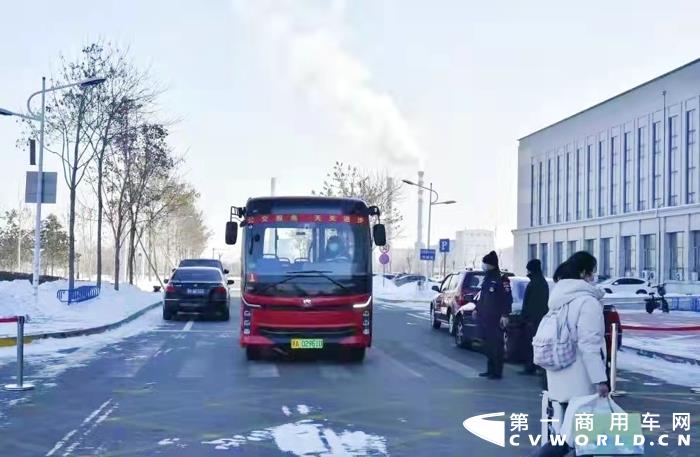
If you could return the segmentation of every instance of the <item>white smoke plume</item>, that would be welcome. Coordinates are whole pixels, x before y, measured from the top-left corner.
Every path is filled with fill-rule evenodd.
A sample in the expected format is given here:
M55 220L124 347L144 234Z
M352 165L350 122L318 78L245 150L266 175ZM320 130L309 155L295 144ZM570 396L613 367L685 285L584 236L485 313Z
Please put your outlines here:
M250 27L253 36L262 52L273 59L272 63L278 73L289 80L314 103L324 108L339 125L344 133L390 162L401 162L407 165L422 165L422 154L410 127L390 95L372 86L371 73L367 67L341 45L340 35L343 28L343 15L346 4L342 1L324 2L272 0L234 0L233 4L236 12Z

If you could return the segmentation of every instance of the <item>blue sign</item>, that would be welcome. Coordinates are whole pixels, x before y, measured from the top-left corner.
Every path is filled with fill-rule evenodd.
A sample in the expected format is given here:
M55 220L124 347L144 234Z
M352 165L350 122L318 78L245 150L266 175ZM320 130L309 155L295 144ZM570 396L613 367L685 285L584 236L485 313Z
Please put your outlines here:
M450 250L450 240L448 239L440 239L439 242L439 251L442 253L448 253Z
M421 249L420 252L420 259L423 260L430 261L434 261L435 259L435 250L433 249Z

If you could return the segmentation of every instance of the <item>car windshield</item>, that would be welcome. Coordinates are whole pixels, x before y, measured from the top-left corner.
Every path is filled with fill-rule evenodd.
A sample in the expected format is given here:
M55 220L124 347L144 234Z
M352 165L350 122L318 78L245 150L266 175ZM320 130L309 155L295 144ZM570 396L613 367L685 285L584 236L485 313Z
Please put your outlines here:
M172 277L172 282L220 282L222 279L219 271L209 268L185 268L176 270Z
M249 293L289 296L316 296L366 293L369 289L371 268L369 264L370 242L368 225L364 223L322 222L302 222L286 221L272 224L253 224L246 227L245 242L245 291Z

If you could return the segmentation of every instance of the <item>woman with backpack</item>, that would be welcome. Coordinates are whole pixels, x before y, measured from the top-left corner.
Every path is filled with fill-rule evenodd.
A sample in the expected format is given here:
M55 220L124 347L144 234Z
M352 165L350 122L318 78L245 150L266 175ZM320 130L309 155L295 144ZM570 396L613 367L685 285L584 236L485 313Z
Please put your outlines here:
M535 364L539 360L546 370L549 398L559 403L564 411L570 399L596 393L605 398L609 393L605 362L605 327L603 313L603 307L600 300L605 293L593 284L597 265L595 257L583 250L574 254L556 269L553 279L556 283L551 292L548 303L549 309L548 315L542 320L533 343L535 355ZM556 457L565 455L571 450L568 445L554 446L548 444L534 452L536 456Z

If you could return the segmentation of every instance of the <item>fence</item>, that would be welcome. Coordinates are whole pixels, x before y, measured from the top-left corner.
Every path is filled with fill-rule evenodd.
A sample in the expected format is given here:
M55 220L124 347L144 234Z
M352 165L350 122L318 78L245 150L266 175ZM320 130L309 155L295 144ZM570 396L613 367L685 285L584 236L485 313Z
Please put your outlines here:
M100 292L100 288L97 286L81 286L74 289L62 289L57 291L57 299L64 303L75 303L85 301L99 296Z

